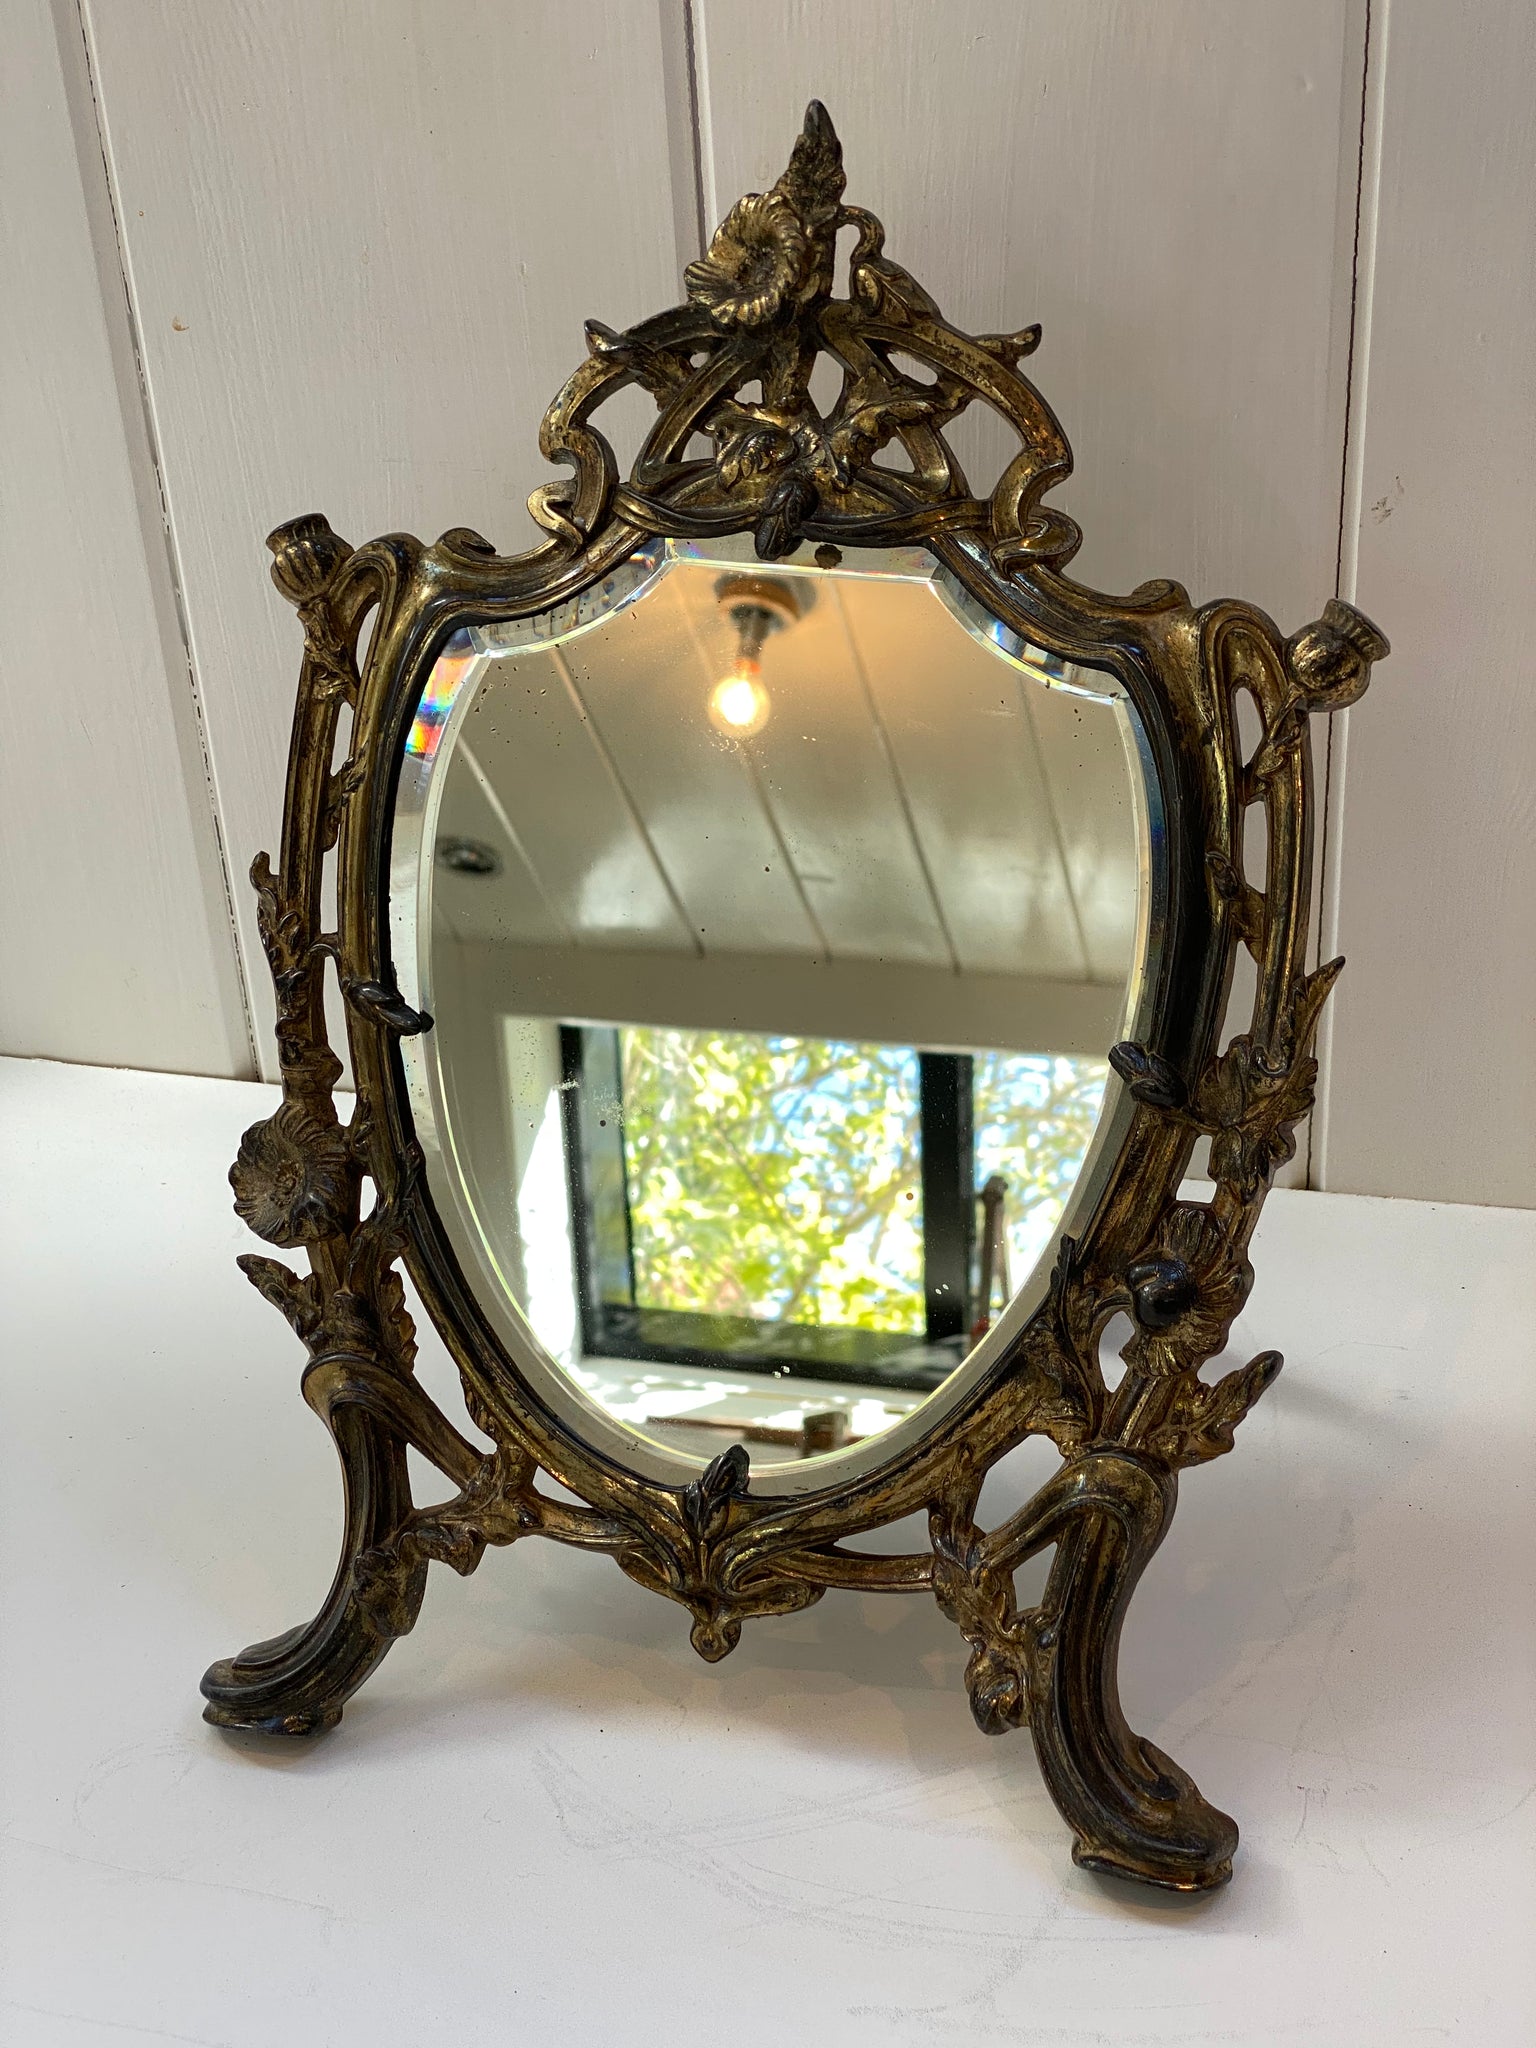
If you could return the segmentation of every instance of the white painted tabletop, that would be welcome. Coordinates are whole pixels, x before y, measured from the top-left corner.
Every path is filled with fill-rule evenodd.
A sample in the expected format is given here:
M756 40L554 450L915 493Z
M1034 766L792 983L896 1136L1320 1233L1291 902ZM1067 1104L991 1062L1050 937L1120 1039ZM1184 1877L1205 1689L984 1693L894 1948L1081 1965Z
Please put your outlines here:
M960 1640L928 1600L832 1594L803 1616L748 1623L738 1652L712 1669L690 1653L684 1612L632 1586L609 1560L533 1542L491 1553L468 1583L435 1566L422 1618L323 1739L289 1745L221 1735L201 1722L197 1680L208 1662L311 1615L330 1581L340 1494L329 1438L298 1397L299 1345L232 1265L248 1247L223 1178L241 1130L274 1100L257 1086L9 1061L0 1064L3 1417L3 2038L9 2048L332 2048L332 2044L827 2048L832 2044L1467 2044L1527 2048L1536 2040L1536 1525L1531 1454L1536 1397L1536 1214L1276 1192L1265 1210L1237 1349L1282 1348L1288 1365L1224 1459L1187 1475L1178 1515L1131 1608L1120 1667L1127 1711L1243 1828L1234 1883L1204 1900L1175 1900L1077 1872L1024 1735L986 1739L969 1718ZM423 1375L450 1405L453 1380L429 1337ZM1027 1475L996 1477L982 1505L991 1520Z

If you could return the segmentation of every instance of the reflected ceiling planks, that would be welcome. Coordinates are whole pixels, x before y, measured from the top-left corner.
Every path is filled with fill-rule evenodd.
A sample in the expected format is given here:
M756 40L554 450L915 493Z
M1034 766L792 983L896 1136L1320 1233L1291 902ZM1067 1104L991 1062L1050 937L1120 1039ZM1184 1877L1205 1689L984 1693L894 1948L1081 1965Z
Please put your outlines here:
M1017 694L1033 732L1056 843L1072 899L1075 920L1084 951L1084 971L1089 981L1118 981L1135 949L1137 897L1133 879L1138 854L1133 791L1139 768L1128 762L1120 728L1097 706L1068 691L1034 689L1020 679Z
M751 743L785 842L834 959L882 959L952 967L953 961L888 756L857 671L830 578L817 581L818 601L794 626L772 638L763 656L763 678L774 707L765 730ZM887 586L894 602L902 586Z
M715 731L702 713L709 689L734 653L734 637L713 604L713 574L697 578L689 599L686 572L672 571L640 604L620 613L610 626L571 642L566 657L680 902L698 951L740 950L744 933L757 951L819 951L819 934L811 922L771 815L765 811L748 754Z
M482 762L470 734L466 733L458 747L463 770L456 782L451 824L451 836L492 850L500 864L498 920L505 935L526 943L576 943L575 933L548 891L507 811L505 799Z
M1088 980L1087 961L1040 754L1025 697L1050 696L945 618L932 592L915 588L892 590L849 580L842 590L842 605L908 792L913 818L964 971L1026 972ZM1135 895L1134 848L1128 838L1116 881ZM1076 791L1062 789L1058 804L1069 811L1082 800ZM1108 979L1123 979L1124 950ZM1095 705L1089 709L1111 726L1112 714Z
M639 1000L673 1013L684 999L637 966L640 954L735 962L759 984L772 959L884 973L878 982L823 976L828 1016L895 1019L910 1012L912 1037L943 1038L941 983L962 982L993 1020L1024 998L1061 1045L1118 1000L1135 935L1139 848L1118 717L1108 705L1032 681L965 630L927 581L847 575L797 580L812 597L800 620L769 638L761 671L772 709L765 730L745 743L723 738L705 714L711 689L737 649L734 629L716 599L717 566L680 564L634 605L563 646L495 660L464 721L465 766L447 775L437 835L486 841L501 861L494 877L438 871L439 912L461 941L513 950L558 1008L557 990L586 1013L619 1014ZM815 985L790 978L776 1000L786 1017L816 1012ZM716 1011L727 983L709 975L689 981ZM1077 987L1076 1004L1040 1000L1037 983ZM560 964L560 946L580 948L590 965Z
M464 722L474 757L516 831L534 887L517 887L527 869L510 853L499 821L491 843L507 863L495 877L454 877L443 893L449 905L464 903L487 937L537 941L543 903L552 904L573 942L687 950L690 936L671 883L655 856L631 793L557 651L491 665L492 686L483 685ZM451 806L445 802L441 831L476 837L457 807L469 779L450 776Z

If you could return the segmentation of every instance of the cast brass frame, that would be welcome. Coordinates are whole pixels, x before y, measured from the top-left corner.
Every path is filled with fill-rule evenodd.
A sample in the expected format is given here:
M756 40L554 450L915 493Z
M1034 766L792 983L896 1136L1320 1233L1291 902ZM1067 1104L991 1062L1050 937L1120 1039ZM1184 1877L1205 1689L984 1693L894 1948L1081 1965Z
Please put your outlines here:
M611 1553L628 1576L689 1609L695 1650L711 1661L731 1651L745 1618L800 1610L832 1587L931 1593L971 1646L966 1680L976 1720L989 1733L1029 1724L1045 1780L1088 1867L1187 1891L1228 1877L1238 1832L1175 1763L1129 1729L1119 1706L1115 1656L1125 1606L1174 1509L1178 1471L1230 1449L1235 1426L1280 1369L1274 1352L1205 1383L1253 1280L1247 1247L1264 1196L1312 1102L1317 1015L1342 963L1305 967L1312 833L1309 717L1355 701L1387 644L1362 615L1338 601L1288 641L1258 609L1228 601L1196 609L1171 581L1111 599L1065 577L1078 529L1041 499L1071 468L1064 434L1018 366L1040 331L967 337L884 251L880 223L843 200L841 149L818 104L774 189L739 201L687 277L688 303L621 334L590 323L587 356L545 415L540 448L575 473L533 493L541 544L512 558L464 528L430 546L396 535L354 551L313 515L271 535L276 585L297 608L305 634L280 860L252 868L277 996L284 1104L245 1135L232 1175L239 1213L271 1245L307 1250L308 1273L263 1255L239 1263L307 1345L304 1396L332 1431L344 1470L346 1531L334 1586L313 1622L215 1665L202 1681L212 1722L291 1735L325 1728L417 1615L431 1560L469 1573L487 1547L535 1534ZM400 998L389 953L387 900L392 804L402 747L436 651L458 626L536 614L585 590L654 538L752 532L761 557L920 541L986 609L1039 646L1114 672L1136 703L1163 787L1167 918L1145 1043L1116 1045L1111 1060L1135 1101L1128 1133L1088 1226L1061 1244L1048 1298L986 1378L914 1448L861 1475L794 1498L754 1495L745 1448L733 1446L681 1488L655 1483L595 1452L514 1368L465 1282L426 1186L397 1041L431 1025ZM413 1375L413 1329L396 1263L401 1258L460 1367L467 1413L496 1446L485 1456L440 1413ZM1063 1464L1030 1503L992 1530L974 1519L987 1468L1031 1432L1050 1436ZM979 398L1011 425L1022 445L987 498L974 495L940 430ZM591 415L631 383L654 395L660 415L625 482ZM330 961L345 999L357 1108L339 1124L322 995ZM848 1539L923 1510L932 1546L912 1555L875 1555ZM1219 1043L1238 949L1251 953L1258 985L1248 1028ZM443 1504L415 1507L406 1476L410 1444L459 1489ZM1040 1605L1016 1604L1013 1570L1050 1545L1055 1557ZM1099 1365L1100 1333L1123 1310L1134 1323L1112 1392ZM827 417L810 400L810 371L823 352L842 368L842 393ZM1262 877L1245 874L1242 823L1261 805L1268 836ZM1194 1145L1209 1137L1210 1201L1178 1198ZM338 930L322 929L322 865L339 840ZM853 228L849 297L832 296L836 232ZM1246 690L1263 725L1251 754L1239 742L1235 700ZM354 712L347 759L332 766L342 706ZM556 1499L537 1484L541 1470L582 1503ZM875 459L895 439L909 468Z

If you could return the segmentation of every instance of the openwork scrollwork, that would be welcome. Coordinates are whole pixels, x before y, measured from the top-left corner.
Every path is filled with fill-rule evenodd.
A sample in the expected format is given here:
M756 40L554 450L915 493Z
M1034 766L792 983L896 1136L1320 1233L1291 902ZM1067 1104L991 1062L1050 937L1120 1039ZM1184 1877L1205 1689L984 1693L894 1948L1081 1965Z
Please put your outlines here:
M980 530L1007 561L1066 562L1079 544L1078 529L1063 513L1041 511L1038 499L1071 469L1067 440L1040 395L1017 374L1017 363L1039 344L1040 329L972 338L948 324L922 286L884 254L884 229L872 213L845 205L841 149L824 109L814 102L785 173L771 191L738 201L687 278L689 304L622 333L588 323L589 359L569 381L546 417L540 444L547 459L572 463L576 478L537 490L529 508L560 545L575 552L614 514L647 531L699 535L751 530L763 558L786 556L802 539L865 544L920 539L942 528ZM978 399L996 408L1023 444L986 501L975 498L941 430ZM618 485L612 451L590 421L596 407L625 383L638 383L655 397L661 413L626 485ZM825 417L811 399L812 372L823 355L842 371L841 391ZM837 234L855 229L847 299L833 297ZM877 460L893 440L901 442L909 469ZM697 435L714 443L708 458L685 453Z
M542 543L516 558L463 528L427 547L399 535L354 552L315 514L273 534L274 578L305 634L280 860L252 868L277 999L284 1106L246 1135L231 1176L241 1217L276 1249L306 1253L309 1272L262 1254L240 1263L304 1342L304 1394L336 1439L347 1494L342 1559L315 1621L213 1667L203 1682L212 1721L291 1734L326 1727L417 1613L431 1562L471 1572L487 1549L536 1535L610 1553L633 1580L683 1605L700 1656L726 1656L747 1619L803 1609L830 1588L931 1593L970 1645L966 1679L977 1723L989 1733L1026 1726L1083 1864L1181 1890L1217 1885L1229 1874L1237 1830L1121 1714L1114 1670L1124 1608L1175 1507L1178 1471L1220 1455L1281 1366L1271 1351L1206 1382L1254 1283L1248 1248L1263 1199L1313 1101L1317 1018L1341 964L1306 962L1311 833L1308 720L1356 701L1387 642L1342 602L1286 641L1258 610L1226 602L1197 611L1171 582L1108 598L1065 578L1078 529L1041 498L1071 470L1062 429L1019 369L1040 329L971 338L948 324L924 289L887 255L875 216L845 203L841 151L825 112L813 103L787 169L772 190L740 200L687 275L688 303L621 334L591 322L587 355L546 414L540 447L571 473L533 494ZM1110 1055L1131 1101L1119 1161L1088 1228L1061 1244L1048 1296L992 1371L914 1450L862 1475L795 1498L754 1494L746 1451L734 1446L680 1489L652 1482L598 1454L531 1398L479 1315L436 1220L400 1079L397 1040L432 1024L399 996L386 942L388 812L394 765L436 647L456 623L533 614L583 590L653 537L752 532L758 553L922 541L990 614L1068 659L1094 660L1120 675L1152 740L1169 820L1168 953L1150 1030ZM402 1258L455 1355L482 1450L451 1424L417 1382ZM990 1531L975 1521L982 1478L998 1457L1031 1433L1050 1437L1063 1463L1035 1499ZM942 430L977 401L1009 423L1020 445L987 495L974 494ZM592 415L607 397L636 383L655 398L659 414L625 481ZM342 1068L325 1035L325 975L334 970L346 1002L357 1109L342 1125L332 1096ZM861 1551L849 1539L914 1513L928 1515L929 1548L900 1556ZM1258 983L1251 1020L1224 1045L1222 1012L1237 949L1251 953ZM417 1508L407 1480L412 1446L456 1489L440 1504ZM1021 1610L1013 1573L1043 1549L1055 1550L1044 1599ZM1116 1314L1132 1321L1119 1385L1106 1384L1098 1346ZM1252 805L1266 818L1264 874L1245 872L1243 820ZM1195 1143L1209 1140L1210 1198L1180 1194ZM321 929L322 869L337 848L339 930ZM810 395L818 358L838 365L841 389L825 416ZM1246 758L1236 735L1239 694L1255 703L1263 731ZM840 231L852 230L846 298L833 292ZM353 711L351 757L333 766L339 712ZM360 674L356 648L371 613L370 654Z

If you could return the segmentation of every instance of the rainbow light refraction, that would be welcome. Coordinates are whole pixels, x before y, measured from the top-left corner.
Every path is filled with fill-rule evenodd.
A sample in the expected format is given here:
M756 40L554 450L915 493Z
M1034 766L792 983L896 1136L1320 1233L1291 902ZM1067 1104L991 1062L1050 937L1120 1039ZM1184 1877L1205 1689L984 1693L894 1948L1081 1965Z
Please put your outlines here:
M406 744L406 752L428 761L433 758L456 693L474 655L444 655L436 661L423 689Z

